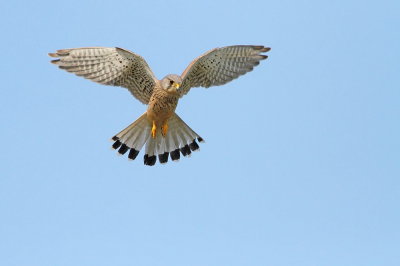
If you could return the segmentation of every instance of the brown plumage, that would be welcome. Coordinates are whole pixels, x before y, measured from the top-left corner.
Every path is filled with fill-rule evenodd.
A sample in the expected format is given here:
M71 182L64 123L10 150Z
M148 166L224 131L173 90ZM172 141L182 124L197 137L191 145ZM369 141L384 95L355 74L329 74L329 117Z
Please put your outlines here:
M181 76L172 74L168 75L161 80L157 79L144 59L140 56L127 50L116 48L95 47L67 49L59 50L55 53L48 53L52 57L59 58L51 61L62 69L91 80L102 84L125 87L141 102L148 105L147 111L133 123L112 138L114 142L113 148L118 149L118 153L123 154L128 153L128 159L135 159L141 149L145 146L144 164L149 165L155 165L158 156L160 163L166 163L169 157L174 161L179 160L180 154L187 156L200 148L196 141L203 142L202 138L183 122L175 112L179 99L189 92L192 87L211 87L225 84L252 70L262 60L268 58L263 54L271 49L263 46L235 45L211 50L192 61Z

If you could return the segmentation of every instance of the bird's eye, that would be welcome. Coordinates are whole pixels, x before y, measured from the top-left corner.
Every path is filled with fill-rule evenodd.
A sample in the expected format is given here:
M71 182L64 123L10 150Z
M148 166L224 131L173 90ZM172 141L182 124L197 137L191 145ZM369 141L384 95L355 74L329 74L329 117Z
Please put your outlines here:
M173 85L174 83L174 81L170 80L170 85Z

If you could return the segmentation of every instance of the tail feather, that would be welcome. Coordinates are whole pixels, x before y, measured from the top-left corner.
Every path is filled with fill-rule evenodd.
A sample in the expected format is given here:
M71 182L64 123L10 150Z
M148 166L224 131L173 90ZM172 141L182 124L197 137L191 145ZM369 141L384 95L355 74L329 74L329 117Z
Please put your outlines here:
M157 130L155 139L150 136L151 128L151 124L148 120L145 112L142 116L133 123L112 138L115 142L112 147L118 149L118 153L123 154L127 153L129 149L128 158L134 160L137 156L140 150L145 146L144 165L154 165L158 159L160 163L167 163L169 156L173 162L180 159L180 153L184 156L190 156L191 152L199 149L199 146L196 141L203 142L203 139L195 132L175 113L168 121L168 131L166 137L162 136L161 131Z
M112 138L115 138L125 145L131 149L136 149L134 150L140 151L150 137L150 133L151 127L147 120L146 112L133 123Z

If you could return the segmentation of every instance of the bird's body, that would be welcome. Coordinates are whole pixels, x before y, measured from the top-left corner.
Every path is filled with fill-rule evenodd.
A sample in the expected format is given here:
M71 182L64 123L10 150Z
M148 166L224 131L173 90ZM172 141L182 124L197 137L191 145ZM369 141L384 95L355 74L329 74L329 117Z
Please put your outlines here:
M148 104L147 113L147 117L151 123L155 123L156 127L159 128L163 125L167 124L168 119L173 115L177 106L179 99L179 95L173 92L169 92L156 85L152 95Z
M200 148L196 141L203 142L202 138L189 127L175 112L179 99L185 95L193 87L206 87L222 85L252 70L261 60L266 59L266 55L261 54L271 49L263 46L235 45L211 50L192 61L181 76L173 74L168 75L161 80L156 79L151 70L143 58L136 54L120 48L112 48L100 47L67 49L59 50L55 53L49 53L50 56L59 58L51 62L67 71L102 84L126 87L141 102L148 105L147 111L133 123L112 138L114 142L113 148L118 149L118 153L123 154L128 153L128 158L135 159L141 149L145 146L144 164L149 165L154 165L158 158L161 163L166 163L169 157L174 161L179 160L181 154L186 156Z

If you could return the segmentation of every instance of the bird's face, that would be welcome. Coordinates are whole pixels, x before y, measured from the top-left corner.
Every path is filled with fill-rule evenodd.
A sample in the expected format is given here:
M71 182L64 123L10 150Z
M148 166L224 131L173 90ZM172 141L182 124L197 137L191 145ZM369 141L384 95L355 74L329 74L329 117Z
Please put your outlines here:
M181 85L182 81L181 77L177 75L171 74L169 75L168 75L161 80L161 85L163 89L170 93L174 93L174 94L178 93L178 90Z

